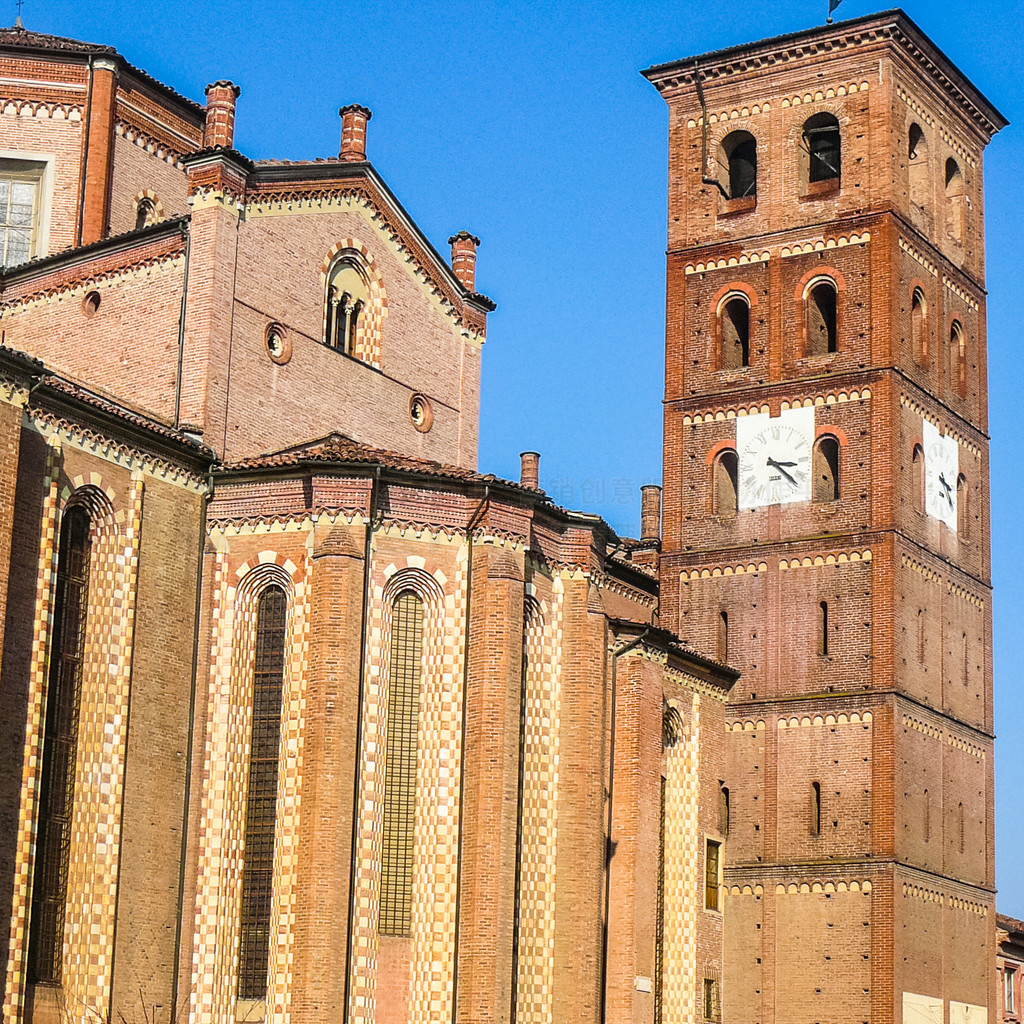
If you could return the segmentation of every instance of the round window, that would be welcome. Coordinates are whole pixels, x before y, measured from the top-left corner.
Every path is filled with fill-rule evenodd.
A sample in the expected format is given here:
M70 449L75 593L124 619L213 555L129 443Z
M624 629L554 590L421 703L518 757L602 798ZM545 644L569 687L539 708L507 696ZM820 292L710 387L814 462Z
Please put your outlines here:
M410 417L415 428L421 432L429 431L433 422L433 413L431 405L425 397L419 394L415 394L411 397L409 407Z
M283 328L278 323L272 323L267 326L265 334L265 344L267 352L271 360L280 365L287 363L291 357L291 343Z

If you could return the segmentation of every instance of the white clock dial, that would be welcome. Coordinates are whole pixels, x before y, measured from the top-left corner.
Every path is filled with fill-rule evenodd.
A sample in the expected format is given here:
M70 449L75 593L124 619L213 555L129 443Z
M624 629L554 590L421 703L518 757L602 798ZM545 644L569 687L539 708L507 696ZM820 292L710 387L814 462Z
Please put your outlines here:
M942 436L934 424L924 420L923 427L923 438L925 461L925 508L928 515L943 522L954 532L957 528L957 483L959 471L959 453L956 439L948 435Z
M738 454L739 488L738 505L741 509L811 500L811 464L814 435L814 408L808 407L783 411L778 417L772 418L767 414L756 414L738 418L736 439Z

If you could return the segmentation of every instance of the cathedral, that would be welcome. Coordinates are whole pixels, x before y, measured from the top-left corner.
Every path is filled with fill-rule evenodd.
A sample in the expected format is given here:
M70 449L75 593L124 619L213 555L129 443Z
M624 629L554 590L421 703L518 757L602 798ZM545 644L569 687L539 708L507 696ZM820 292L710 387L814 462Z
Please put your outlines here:
M663 487L644 487L637 539L618 536L599 516L559 507L539 488L537 453L524 452L517 482L477 469L480 375L492 300L476 289L478 237L457 229L439 254L373 166L371 110L342 106L338 156L296 162L250 159L233 147L238 85L214 81L201 105L176 93L108 47L15 28L0 30L0 629L0 921L5 923L3 1024L320 1024L543 1024L901 1024L976 1024L993 1019L997 1000L990 579L982 151L1006 121L902 11L889 11L646 69L670 111Z

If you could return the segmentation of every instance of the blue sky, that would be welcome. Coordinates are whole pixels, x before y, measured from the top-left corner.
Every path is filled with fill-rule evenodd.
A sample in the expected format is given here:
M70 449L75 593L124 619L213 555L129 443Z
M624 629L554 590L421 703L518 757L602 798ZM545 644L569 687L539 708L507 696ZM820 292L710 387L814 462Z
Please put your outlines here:
M520 450L541 451L541 483L559 503L599 513L623 534L638 534L640 484L660 481L667 115L664 103L638 70L656 63L823 23L828 0L741 0L731 5L673 2L512 3L420 0L354 4L193 2L27 0L22 17L30 29L114 45L127 59L199 102L207 82L226 77L241 85L235 145L252 158L302 158L337 155L340 104L359 101L374 110L367 143L370 158L441 253L452 233L465 227L481 237L476 286L499 302L485 345L480 468L517 479ZM986 158L992 499L997 755L997 872L1000 911L1024 918L1024 745L1019 738L1024 700L1015 672L1024 659L1024 534L1021 517L1024 429L1020 398L1024 365L1019 324L1024 167L1024 4L978 0L971 4L907 0L904 9L1012 123L990 146ZM844 0L835 17L858 17L884 8L857 0Z

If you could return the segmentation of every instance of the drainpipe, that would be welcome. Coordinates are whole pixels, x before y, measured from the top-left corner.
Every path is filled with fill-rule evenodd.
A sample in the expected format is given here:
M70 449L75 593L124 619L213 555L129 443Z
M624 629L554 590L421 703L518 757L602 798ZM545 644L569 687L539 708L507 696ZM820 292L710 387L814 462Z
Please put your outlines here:
M81 179L78 218L76 237L76 245L81 246L83 234L86 185L86 178L88 166L88 155L91 121L91 111L94 73L93 64L93 56L91 53L88 57L88 78L85 115L83 150L81 165Z
M650 628L646 628L637 638L612 651L611 692L611 721L609 751L609 769L607 839L605 874L604 914L601 1000L601 1024L605 1024L607 1011L607 982L608 940L610 909L610 870L613 851L612 829L613 811L615 740L616 734L617 670L618 659L637 647L650 634Z
M346 1023L349 1019L351 976L353 957L353 936L356 905L355 889L358 848L358 829L360 802L360 767L363 705L365 696L364 687L366 668L372 546L373 534L382 467L378 464L371 487L368 521L364 546L364 568L356 728L355 746L356 766L353 802L349 895L348 931L345 967L344 1002L342 1020Z
M715 185L726 200L732 198L717 178L712 178L707 175L707 166L708 120L707 107L702 85L699 67L695 59L693 66L696 89L702 112L702 149L701 180L703 184Z
M174 412L174 428L178 429L180 425L180 412L183 364L187 296L190 260L191 235L190 226L182 223L182 231L185 236L185 263L183 277L183 290L179 315L178 334L178 350L176 380Z

